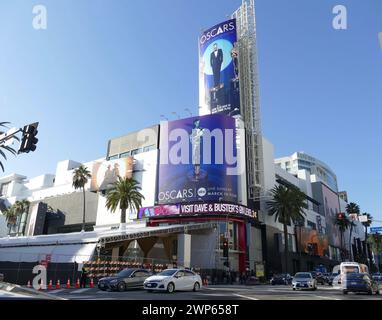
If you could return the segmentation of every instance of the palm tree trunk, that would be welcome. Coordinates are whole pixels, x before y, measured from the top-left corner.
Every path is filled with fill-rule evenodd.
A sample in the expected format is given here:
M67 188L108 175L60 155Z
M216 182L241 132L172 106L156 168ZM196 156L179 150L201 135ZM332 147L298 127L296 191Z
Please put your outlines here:
M85 214L86 210L85 205L86 201L85 200L85 191L84 187L82 187L83 191L83 216L82 227L82 231L85 231Z
M126 222L126 209L121 209L121 224L125 224Z
M351 222L350 231L349 242L349 246L350 260L353 261L352 243L352 236L353 226L353 222Z
M365 252L366 264L370 269L368 255L367 238L368 233L367 230L367 226L365 226L365 246L364 244Z
M343 253L342 255L343 251L343 231L340 231L340 249L341 247L340 254L340 258L342 262L343 259Z
M287 224L285 223L283 223L284 239L284 257L285 269L285 273L288 273L288 239Z

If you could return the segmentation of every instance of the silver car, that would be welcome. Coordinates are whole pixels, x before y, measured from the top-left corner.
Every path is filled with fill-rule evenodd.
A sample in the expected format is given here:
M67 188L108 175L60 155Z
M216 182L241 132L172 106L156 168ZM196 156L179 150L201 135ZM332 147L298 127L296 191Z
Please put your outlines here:
M297 272L293 278L292 282L292 286L293 290L304 290L302 289L311 290L316 290L317 288L317 281L310 272Z

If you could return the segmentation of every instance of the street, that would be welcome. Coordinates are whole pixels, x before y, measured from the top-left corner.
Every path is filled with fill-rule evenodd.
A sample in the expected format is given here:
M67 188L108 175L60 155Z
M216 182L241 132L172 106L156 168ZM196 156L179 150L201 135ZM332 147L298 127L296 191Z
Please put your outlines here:
M69 289L63 289L47 291L47 293L66 299L73 300L145 300L149 301L154 300L245 300L382 300L382 295L352 294L344 295L340 289L328 286L319 286L316 291L293 291L290 286L272 286L268 285L246 286L211 286L205 287L198 292L176 292L172 294L157 292L150 293L140 289L123 292L109 292L98 290L97 288Z

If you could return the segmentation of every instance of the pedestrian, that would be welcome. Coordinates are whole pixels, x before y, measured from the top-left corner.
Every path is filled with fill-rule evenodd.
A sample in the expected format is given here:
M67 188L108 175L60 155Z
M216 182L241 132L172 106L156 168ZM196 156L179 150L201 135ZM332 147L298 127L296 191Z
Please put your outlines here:
M85 288L86 286L88 272L84 266L83 265L82 270L80 283L80 287Z

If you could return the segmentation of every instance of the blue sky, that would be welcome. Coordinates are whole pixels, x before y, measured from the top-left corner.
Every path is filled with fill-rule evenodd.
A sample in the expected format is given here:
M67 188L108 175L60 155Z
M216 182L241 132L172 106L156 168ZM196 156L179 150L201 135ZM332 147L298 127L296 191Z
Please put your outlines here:
M186 118L185 108L189 108L196 115L198 103L198 35L200 31L219 22L240 5L241 0L148 0L144 1L120 0L44 0L38 1L16 0L1 0L0 5L0 121L10 121L17 126L36 121L40 122L38 148L36 152L18 156L6 162L6 175L13 172L33 176L49 172L54 173L56 162L67 158L85 162L105 156L108 139L159 122L161 113L171 118L173 110ZM326 162L337 173L340 189L347 190L351 201L359 202L361 209L382 220L379 202L381 196L382 182L378 160L382 158L381 138L382 98L382 51L378 44L377 34L382 31L382 2L378 0L257 0L257 21L262 124L264 134L275 146L275 156L289 155L296 151L304 151ZM40 32L32 28L32 7L37 4L45 4L48 10L48 29ZM337 31L332 28L332 8L339 3L348 8L348 30Z

